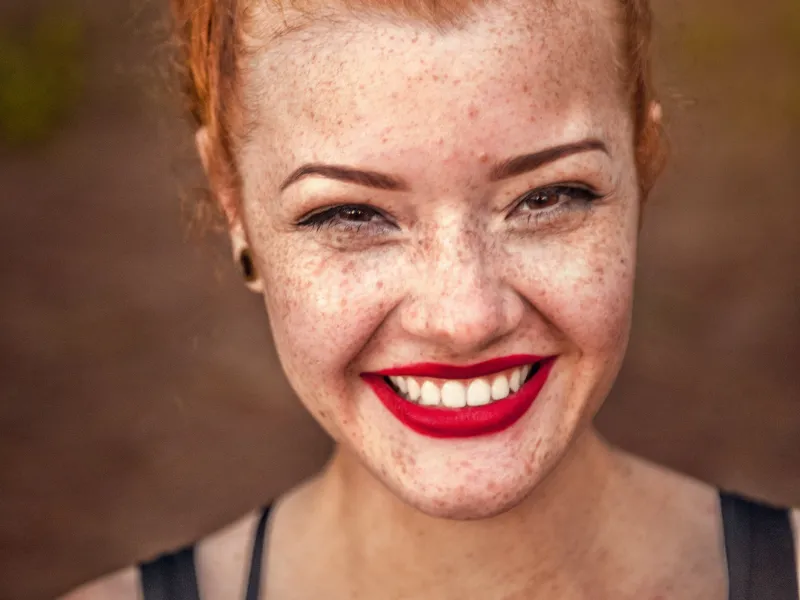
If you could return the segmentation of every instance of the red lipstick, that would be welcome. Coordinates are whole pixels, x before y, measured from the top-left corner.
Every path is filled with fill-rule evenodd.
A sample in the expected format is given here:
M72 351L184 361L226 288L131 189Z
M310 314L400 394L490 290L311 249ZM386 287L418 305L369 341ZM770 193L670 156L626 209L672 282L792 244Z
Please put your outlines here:
M518 421L532 405L545 383L557 357L544 357L532 355L514 355L500 358L469 366L459 366L430 363L422 363L388 369L382 371L362 374L363 378L388 410L403 424L420 434L436 438L466 438L492 434L505 430ZM419 405L401 396L385 378L391 376L408 376L418 380L431 379L472 379L482 377L524 365L533 365L533 373L518 391L501 400L492 401L489 405L454 409Z

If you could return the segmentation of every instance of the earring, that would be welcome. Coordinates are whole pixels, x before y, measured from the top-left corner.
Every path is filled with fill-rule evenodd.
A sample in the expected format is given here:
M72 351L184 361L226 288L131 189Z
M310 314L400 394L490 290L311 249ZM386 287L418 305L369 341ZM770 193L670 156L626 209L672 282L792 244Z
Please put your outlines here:
M245 281L248 283L254 283L257 279L257 275L252 255L248 247L241 250L239 257L239 261Z

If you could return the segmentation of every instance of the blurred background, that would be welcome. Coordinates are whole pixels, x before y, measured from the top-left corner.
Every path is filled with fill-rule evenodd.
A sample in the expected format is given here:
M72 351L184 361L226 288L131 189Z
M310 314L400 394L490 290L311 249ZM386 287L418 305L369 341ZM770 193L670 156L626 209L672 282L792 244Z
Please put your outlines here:
M200 537L264 502L318 467L328 454L328 442L297 404L278 367L260 300L245 291L222 235L193 236L181 198L202 183L187 131L167 83L165 2L157 0L0 0L0 491L0 600L47 600L90 578ZM655 0L658 23L658 78L668 118L673 154L669 170L648 204L642 246L634 335L627 364L599 421L606 435L621 446L718 485L782 504L800 505L800 53L800 3L796 0Z

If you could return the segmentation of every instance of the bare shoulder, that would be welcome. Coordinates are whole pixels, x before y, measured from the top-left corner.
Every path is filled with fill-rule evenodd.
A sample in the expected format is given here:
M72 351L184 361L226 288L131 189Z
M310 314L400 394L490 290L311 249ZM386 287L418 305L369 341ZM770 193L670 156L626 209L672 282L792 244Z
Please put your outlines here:
M251 550L253 533L260 513L256 512L246 516L201 540L195 547L195 563L199 586L202 591L203 598L209 600L226 600L237 597L243 597ZM138 568L129 567L89 583L63 596L58 600L143 600Z
M684 516L695 516L699 519L716 523L721 521L719 510L719 490L706 482L643 458L615 448L615 452L621 463L639 488L638 493L653 500L656 505L669 504L687 509Z
M247 578L249 571L255 530L262 511L256 511L250 513L231 524L203 539L196 547L195 559L199 584L204 600L226 600L232 598L244 597Z
M134 567L130 567L99 579L83 586L63 596L60 600L141 600L142 596L139 581L138 572Z
M662 597L701 598L724 598L727 587L726 560L724 554L722 522L718 491L715 487L684 474L622 451L616 451L622 482L621 488L611 490L625 507L623 519L612 525L627 531L647 532L638 541L625 538L630 546L632 562L644 556L642 572L649 573L648 578L658 584L657 589L671 590ZM659 544L653 545L654 538Z

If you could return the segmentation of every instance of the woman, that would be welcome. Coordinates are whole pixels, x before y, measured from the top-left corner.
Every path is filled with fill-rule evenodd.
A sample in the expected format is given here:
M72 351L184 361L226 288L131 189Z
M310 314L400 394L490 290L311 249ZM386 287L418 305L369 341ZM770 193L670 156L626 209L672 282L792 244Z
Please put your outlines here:
M337 443L335 454L322 473L278 500L270 511L249 517L187 550L97 582L70 597L84 599L168 598L211 599L580 598L797 598L795 562L788 513L746 502L622 453L603 441L591 424L622 363L630 326L637 239L643 207L660 165L660 110L649 84L649 10L645 0L442 0L268 3L251 0L175 0L198 149L250 289L263 295L283 368L302 402Z

